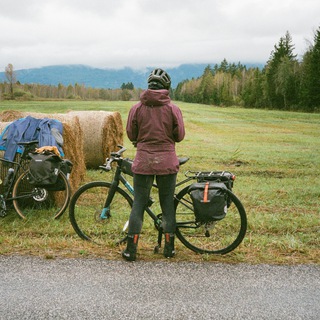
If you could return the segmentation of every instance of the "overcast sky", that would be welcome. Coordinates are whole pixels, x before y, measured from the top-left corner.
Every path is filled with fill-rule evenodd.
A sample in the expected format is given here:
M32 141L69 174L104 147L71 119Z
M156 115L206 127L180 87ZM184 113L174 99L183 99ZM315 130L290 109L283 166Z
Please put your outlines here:
M308 41L313 43L314 32L320 27L320 0L312 0L157 0L0 0L0 70L12 62L15 70L59 64L82 64L102 68L120 68L126 66L136 69L146 67L172 67L187 63L219 63L225 58L230 62L240 62L245 64L249 62L266 63L274 46L287 31L291 34L296 53L300 58L308 47Z

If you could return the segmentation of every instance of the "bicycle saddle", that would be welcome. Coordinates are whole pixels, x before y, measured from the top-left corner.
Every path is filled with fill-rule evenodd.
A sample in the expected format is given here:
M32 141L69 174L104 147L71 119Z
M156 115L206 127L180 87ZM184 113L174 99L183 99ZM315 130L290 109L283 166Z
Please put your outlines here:
M183 158L178 158L179 161L179 165L182 165L186 163L189 159L188 157L181 157Z

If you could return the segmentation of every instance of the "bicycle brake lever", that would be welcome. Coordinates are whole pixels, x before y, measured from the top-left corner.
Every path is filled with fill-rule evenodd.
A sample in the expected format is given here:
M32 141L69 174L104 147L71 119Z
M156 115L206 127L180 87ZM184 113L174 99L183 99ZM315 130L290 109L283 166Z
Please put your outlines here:
M100 166L98 167L104 171L109 172L111 170L111 166L107 164L106 165Z

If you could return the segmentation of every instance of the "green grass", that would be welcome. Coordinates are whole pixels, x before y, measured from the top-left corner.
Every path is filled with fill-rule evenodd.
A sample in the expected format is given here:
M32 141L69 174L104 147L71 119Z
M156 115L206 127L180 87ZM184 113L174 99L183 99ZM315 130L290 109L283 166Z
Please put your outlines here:
M320 114L313 114L234 108L221 108L197 104L177 103L182 108L186 129L186 136L184 141L177 145L177 155L190 157L189 161L180 170L179 179L183 179L185 170L229 170L237 176L233 191L239 197L247 211L248 219L248 231L244 241L235 251L225 256L198 255L185 248L177 241L177 257L174 261L206 261L289 264L308 263L319 264L320 230L320 190L319 186L320 162ZM113 248L99 247L79 239L75 234L69 222L67 213L58 221L49 220L44 217L23 222L13 210L6 218L0 219L0 254L26 254L39 255L49 259L59 256L66 257L104 257L110 259L120 259L121 248ZM54 113L62 113L71 110L93 110L120 111L124 125L132 102L72 101L48 101L22 102L0 101L0 111L16 109L17 110ZM139 259L144 260L162 260L162 255L153 255L153 247L156 242L156 233L146 217L139 247ZM128 149L125 155L133 158L135 150L126 137L124 143ZM97 172L90 171L87 179L104 179L108 177Z

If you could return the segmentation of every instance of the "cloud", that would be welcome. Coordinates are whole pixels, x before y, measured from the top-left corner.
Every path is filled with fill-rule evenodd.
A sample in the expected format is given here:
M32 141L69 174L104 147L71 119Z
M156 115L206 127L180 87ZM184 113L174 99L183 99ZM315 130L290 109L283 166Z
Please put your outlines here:
M149 66L175 66L184 63L208 63L219 62L224 58L231 61L266 63L274 46L288 30L291 35L298 55L302 55L307 47L306 39L313 40L313 33L320 25L320 4L318 0L293 1L228 0L165 0L161 1L147 0L29 0L28 2L0 0L1 9L0 16L0 42L0 68L10 63L17 69L59 64L83 64L99 67L117 68L127 66L138 68Z

